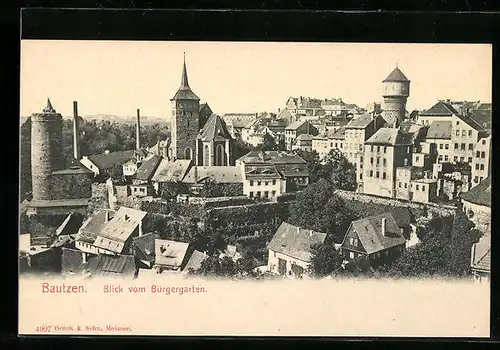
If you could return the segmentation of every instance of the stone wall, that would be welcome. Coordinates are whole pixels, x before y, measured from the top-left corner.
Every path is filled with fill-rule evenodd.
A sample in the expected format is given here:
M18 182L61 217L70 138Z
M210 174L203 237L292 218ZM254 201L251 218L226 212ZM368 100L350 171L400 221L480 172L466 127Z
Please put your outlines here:
M87 174L69 174L65 175L51 175L51 191L50 195L51 199L65 199L88 198L92 197L92 178Z

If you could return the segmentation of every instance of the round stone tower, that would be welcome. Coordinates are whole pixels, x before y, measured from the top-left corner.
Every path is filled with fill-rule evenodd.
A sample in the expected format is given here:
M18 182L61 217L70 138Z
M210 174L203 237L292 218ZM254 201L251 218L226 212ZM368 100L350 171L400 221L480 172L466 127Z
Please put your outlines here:
M397 66L383 82L383 97L384 101L383 110L383 116L386 121L391 127L397 126L404 120L406 111L406 104L410 91L410 81Z
M47 99L47 106L43 109L42 113L34 113L31 117L31 158L32 188L33 200L51 200L51 176L52 172L63 168L64 164L62 153L62 118L61 114L57 113L51 104L50 99Z

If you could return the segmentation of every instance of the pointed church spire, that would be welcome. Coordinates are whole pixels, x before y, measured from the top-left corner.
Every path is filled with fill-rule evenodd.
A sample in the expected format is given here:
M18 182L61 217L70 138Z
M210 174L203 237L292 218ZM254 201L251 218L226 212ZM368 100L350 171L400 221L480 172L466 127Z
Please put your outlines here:
M54 107L53 109L50 99L51 98L47 98L47 104L45 108L44 107L43 112L48 113L55 113Z
M185 51L184 54L184 59L182 76L181 81L181 85L180 89L189 89L188 78L187 73L185 55Z

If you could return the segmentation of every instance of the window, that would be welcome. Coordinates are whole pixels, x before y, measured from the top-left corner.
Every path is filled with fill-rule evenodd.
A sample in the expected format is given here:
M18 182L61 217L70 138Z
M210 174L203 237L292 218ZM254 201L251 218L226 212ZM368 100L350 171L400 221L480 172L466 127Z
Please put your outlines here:
M454 145L454 149L457 150L458 150L459 146L458 143L455 143Z
M485 168L484 164L481 164L480 166L480 170L484 170Z
M383 172L383 177L381 178L386 179L386 172Z
M479 170L479 164L476 164L475 167L476 170Z
M482 141L482 145L485 145L486 144L486 140L483 139Z
M404 187L405 189L409 187L407 185L409 184L405 183L404 182Z
M464 162L464 158L462 155L460 158L460 162Z
M385 154L387 152L387 148L385 145L383 150Z
M439 155L438 158L439 161L442 161L443 156L441 155Z
M460 130L456 130L456 136L459 136L460 134Z
M448 150L449 148L449 144L445 144L445 149Z
M373 164L373 157L371 157L370 160L370 164Z
M380 146L377 146L377 152L380 152Z
M454 156L454 162L457 162L458 158L458 156Z
M379 178L379 171L377 171L376 174L376 178Z
M360 156L360 161L362 164L363 160L363 156Z
M448 161L449 160L449 156L447 155L445 155L444 158L445 161Z
M373 177L373 172L374 171L370 170L369 175L371 177Z
M480 156L480 151L476 151L476 157L479 158Z
M443 144L439 144L439 149L443 149Z
M144 188L140 188L140 192L144 193L145 191L145 189Z
M264 198L268 198L269 196L269 191L264 191Z
M259 191L256 192L256 197L259 198L261 197L261 192Z
M483 150L481 153L481 158L485 159L483 158L485 158L485 153Z
M472 135L472 130L468 130L468 136L471 137Z
M372 144L371 148L371 152L375 151L374 150L374 146Z
M380 159L381 158L377 157L377 160L376 164L379 165L380 163Z
M402 183L400 181L398 184L399 189L400 188L402 187Z
M361 181L363 178L363 174L361 171L360 175L359 179L360 178Z
M475 182L477 183L478 181L478 176L475 176L474 181Z
M416 186L416 190L419 190L419 185L417 184Z
M267 186L268 184L269 186L269 184L268 180L265 180L264 184Z
M466 148L466 144L464 143L462 143L460 148L462 149L460 150L465 150Z
M416 156L415 160L416 158L416 162L419 162L419 156Z
M385 158L383 160L383 166L386 166L387 164L387 162Z
M426 186L422 185L422 191L425 191L425 187Z
M459 125L459 121L457 121L456 123L457 127Z
M467 132L466 130L462 130L462 137L465 137Z
M250 180L250 186L253 186L254 185L254 181L252 180Z
M336 142L335 144L335 148L338 148L338 144Z
M471 150L475 149L474 148L474 145L471 143L469 143L468 149Z
M274 178L272 181L272 185L276 185L276 181Z
M257 182L258 187L259 186L261 185L261 181L259 179Z
M273 190L271 193L272 197L275 197L276 195L276 191Z
M468 163L472 163L472 157L468 157Z

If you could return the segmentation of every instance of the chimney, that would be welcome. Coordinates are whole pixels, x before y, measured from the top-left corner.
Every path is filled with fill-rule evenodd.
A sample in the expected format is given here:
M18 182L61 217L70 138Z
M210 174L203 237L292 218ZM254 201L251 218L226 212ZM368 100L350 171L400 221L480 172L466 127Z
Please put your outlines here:
M80 160L79 139L79 128L78 105L77 101L73 101L73 143L74 157L76 160Z
M386 234L386 219L385 217L383 218L382 219L381 233L385 238Z
M85 252L82 252L82 263L87 263L87 257Z
M137 114L136 131L136 149L140 149L140 111L141 110L137 109Z

